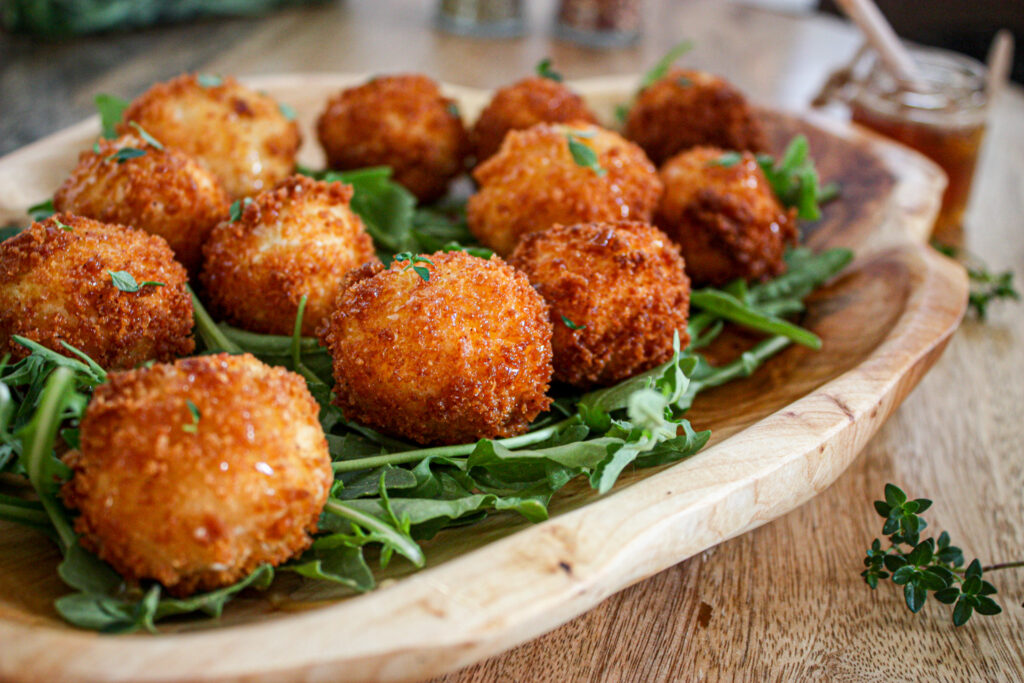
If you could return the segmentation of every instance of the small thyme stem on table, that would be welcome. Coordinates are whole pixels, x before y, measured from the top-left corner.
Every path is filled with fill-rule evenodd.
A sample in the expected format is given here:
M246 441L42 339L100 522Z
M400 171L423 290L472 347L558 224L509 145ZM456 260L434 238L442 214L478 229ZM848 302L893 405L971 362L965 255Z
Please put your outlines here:
M1009 568L1024 568L1024 560L1020 561L998 563L982 567L982 571L991 571Z

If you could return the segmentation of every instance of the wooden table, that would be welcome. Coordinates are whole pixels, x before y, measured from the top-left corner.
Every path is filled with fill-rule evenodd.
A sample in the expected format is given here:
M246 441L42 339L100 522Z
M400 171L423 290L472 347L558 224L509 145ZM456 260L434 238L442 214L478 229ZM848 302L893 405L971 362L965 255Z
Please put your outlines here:
M723 544L609 598L597 608L541 638L448 677L445 681L778 679L935 680L1024 680L1024 569L992 573L1004 612L996 617L976 617L961 629L952 628L949 609L932 602L916 617L903 608L901 594L889 584L872 593L859 577L863 552L881 528L871 505L889 480L936 503L926 515L935 531L946 529L969 557L988 563L1024 558L1024 309L998 303L986 323L966 321L936 366L838 483L804 507L749 534ZM43 45L18 37L0 35L0 155L86 116L97 91L133 96L152 83L191 68L242 75L296 71L420 71L450 82L494 88L522 76L546 55L570 78L642 71L681 37L698 41L687 63L725 75L756 99L789 108L803 107L829 70L847 58L860 40L848 26L830 19L782 15L727 2L647 2L645 41L632 48L598 53L549 40L553 2L529 1L530 36L517 40L485 41L449 36L430 30L433 3L396 0L355 1L286 11L268 18L226 20ZM967 225L967 246L996 269L1012 268L1024 281L1024 93L1013 87L995 105Z

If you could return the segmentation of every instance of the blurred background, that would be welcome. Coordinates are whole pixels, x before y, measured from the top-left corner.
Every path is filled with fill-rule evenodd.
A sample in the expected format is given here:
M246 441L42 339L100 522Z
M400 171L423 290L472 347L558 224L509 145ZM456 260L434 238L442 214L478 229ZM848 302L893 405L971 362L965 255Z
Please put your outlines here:
M91 114L93 93L111 91L130 98L155 81L200 68L244 75L296 71L377 71L417 69L438 78L457 71L465 86L496 87L528 73L543 56L571 66L567 78L637 72L659 59L666 45L690 37L697 45L685 61L693 67L743 75L736 84L755 98L793 109L805 106L820 86L824 73L845 63L861 43L860 36L838 14L831 0L340 0L0 0L0 155ZM903 38L984 58L996 30L1006 26L1024 41L1024 0L930 0L926 2L880 0L879 5ZM771 36L745 36L743 29L767 13L792 36L785 45L771 44ZM1024 51L1018 51L1012 76L1024 81ZM810 15L831 17L829 21L799 22ZM486 54L488 65L477 67L474 57ZM835 56L830 64L821 64L822 53Z

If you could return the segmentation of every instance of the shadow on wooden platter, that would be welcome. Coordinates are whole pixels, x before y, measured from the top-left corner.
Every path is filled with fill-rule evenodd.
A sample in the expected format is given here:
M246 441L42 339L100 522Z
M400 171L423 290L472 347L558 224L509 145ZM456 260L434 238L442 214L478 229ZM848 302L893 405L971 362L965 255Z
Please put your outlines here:
M822 351L790 347L748 377L700 395L689 416L696 428L714 431L707 449L686 461L658 469L626 472L613 492L602 497L584 486L570 487L553 500L550 521L532 526L510 515L498 515L472 527L450 529L426 544L428 569L405 576L400 562L376 592L352 598L326 585L291 577L280 577L266 593L246 593L230 605L222 620L170 623L164 635L101 636L73 629L59 620L51 603L67 591L54 572L59 554L41 535L0 523L0 678L18 680L300 680L315 679L406 680L444 673L494 654L555 627L638 580L794 509L835 480L940 354L963 314L967 282L962 268L923 245L945 182L935 167L918 155L844 124L811 117L765 111L772 140L779 149L798 131L807 135L823 179L840 181L844 192L807 231L813 247L850 246L858 253L853 266L810 298L802 323L824 339ZM11 216L51 193L97 128L92 120L0 159L0 216ZM249 81L292 104L307 124L334 90L357 79L349 76L293 75ZM602 113L628 98L636 80L602 79L577 85ZM714 353L724 358L749 346L753 338L734 333L724 336ZM465 112L477 111L487 94L453 87Z

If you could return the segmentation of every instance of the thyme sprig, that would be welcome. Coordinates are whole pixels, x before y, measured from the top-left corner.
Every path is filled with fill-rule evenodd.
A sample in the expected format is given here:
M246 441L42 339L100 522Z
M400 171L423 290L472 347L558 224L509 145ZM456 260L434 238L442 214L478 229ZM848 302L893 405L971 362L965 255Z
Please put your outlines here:
M991 596L998 592L994 586L983 578L984 572L1011 567L1024 567L1024 562L1011 562L985 567L975 558L965 569L962 549L951 545L948 533L944 531L936 538L921 539L920 534L929 524L919 515L931 507L933 501L922 498L910 500L905 492L894 484L885 485L884 500L874 501L875 510L885 519L881 534L888 535L888 547L883 549L883 542L876 538L867 551L861 576L872 589L876 589L880 580L891 579L894 584L903 586L904 598L910 612L917 613L922 609L930 592L941 603L954 605L951 622L956 626L964 625L973 614L994 615L1003 611Z

